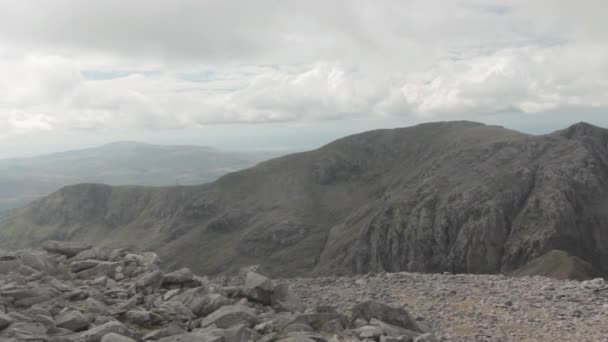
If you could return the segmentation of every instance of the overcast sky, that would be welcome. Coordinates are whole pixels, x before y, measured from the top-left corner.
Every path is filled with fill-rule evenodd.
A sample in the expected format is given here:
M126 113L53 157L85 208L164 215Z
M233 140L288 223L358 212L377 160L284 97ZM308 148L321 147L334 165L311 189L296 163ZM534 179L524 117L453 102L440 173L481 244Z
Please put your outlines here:
M506 1L472 0L306 0L207 1L203 0L45 0L0 1L0 157L40 153L125 139L162 143L196 143L235 149L256 148L310 148L346 134L381 127L404 126L427 121L467 119L502 125L534 133L543 133L583 120L608 127L608 0L514 0Z

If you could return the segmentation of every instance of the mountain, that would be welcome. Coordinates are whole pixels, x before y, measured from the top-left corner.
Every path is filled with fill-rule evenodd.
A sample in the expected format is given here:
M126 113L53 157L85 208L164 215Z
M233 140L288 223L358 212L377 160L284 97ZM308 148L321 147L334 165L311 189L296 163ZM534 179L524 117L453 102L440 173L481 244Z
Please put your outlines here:
M583 123L547 135L533 136L499 127L470 122L440 122L405 128L372 131L343 138L313 151L293 154L270 160L248 169L228 174L212 183L195 186L160 187L112 186L89 184L69 186L6 217L0 223L0 247L20 247L50 239L84 240L96 243L129 246L159 251L167 264L184 264L205 274L232 270L245 265L258 264L269 274L292 275L365 273L372 271L406 271L469 273L511 273L529 265L545 255L557 251L566 255L556 260L575 260L591 267L594 272L606 273L608 253L608 130Z
M198 184L213 181L226 173L250 167L263 160L278 156L278 153L266 152L228 152L200 146L163 146L132 142L118 142L99 147L65 152L28 158L12 159L0 159L0 211L17 207L30 201L47 195L69 184L82 183L103 183L117 185L129 184L165 186L178 184L185 185Z

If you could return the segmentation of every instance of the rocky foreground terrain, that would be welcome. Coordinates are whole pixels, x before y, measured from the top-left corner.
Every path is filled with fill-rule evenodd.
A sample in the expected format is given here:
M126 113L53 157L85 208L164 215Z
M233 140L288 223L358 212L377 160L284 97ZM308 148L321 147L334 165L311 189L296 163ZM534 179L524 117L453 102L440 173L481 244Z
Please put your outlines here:
M320 304L334 306L341 312L347 312L352 305L369 300L373 300L404 308L415 317L426 317L438 336L438 340L456 341L608 341L608 287L602 278L579 282L552 279L538 276L532 277L513 278L500 275L466 275L399 273L381 273L356 277L337 277L293 279L287 281L296 293L303 298L308 305Z
M0 256L0 341L107 342L159 341L164 342L244 342L248 341L273 342L401 341L430 342L437 340L425 322L415 320L402 308L393 307L374 301L359 302L345 315L326 305L306 308L285 282L277 283L252 271L244 272L243 282L236 286L224 286L193 274L187 267L166 273L160 270L158 256L151 252L136 254L123 249L94 248L80 243L49 241L44 244L44 250L1 251Z
M92 248L84 244L48 241L42 250L0 251L0 341L103 342L159 341L166 342L231 342L258 341L263 342L418 341L608 341L608 285L601 279L578 282L536 277L509 278L504 276L398 273L382 273L353 277L333 277L272 280L247 269L234 277L199 277L186 268L166 273L159 268L159 259L154 252L134 253L124 249Z

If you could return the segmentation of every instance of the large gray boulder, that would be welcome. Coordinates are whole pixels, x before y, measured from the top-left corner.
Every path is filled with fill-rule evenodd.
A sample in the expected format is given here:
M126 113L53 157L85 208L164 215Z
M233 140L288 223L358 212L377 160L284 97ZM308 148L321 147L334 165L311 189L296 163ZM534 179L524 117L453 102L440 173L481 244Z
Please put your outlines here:
M409 314L407 311L401 308L396 308L374 301L366 301L368 302L360 303L353 307L352 312L351 320L353 323L356 319L361 318L368 321L374 318L380 321L406 329L420 332L421 330L418 326L413 318Z
M253 310L247 307L239 305L233 305L229 306L224 306L205 317L201 323L201 327L208 327L215 324L219 328L229 328L240 323L245 323L250 327L254 325L258 322L257 316Z
M159 287L163 280L163 273L159 270L156 270L149 272L142 275L138 278L136 282L136 286L140 288L149 287Z
M67 256L69 258L73 257L85 250L92 248L92 246L88 244L78 242L64 241L49 240L44 243L43 247L46 251L63 255Z
M193 281L194 275L192 271L188 268L183 268L178 270L168 273L163 276L162 282L163 286L172 285L182 285Z
M13 321L11 317L6 314L2 312L0 312L0 330L4 329L9 326L12 322Z
M275 286L272 280L267 277L251 271L246 273L246 278L244 288L244 293L246 297L253 301L266 305L271 305L271 299Z
M90 329L83 334L84 341L89 342L99 342L106 335L110 333L114 333L125 336L131 336L133 335L127 327L121 323L117 321L110 321L108 322Z
M211 293L200 297L196 297L189 301L188 306L197 317L205 316L215 311L224 306L231 304L231 300L220 294L216 293Z
M272 293L271 298L271 304L274 309L278 311L299 312L304 312L304 306L300 297L293 293L287 284L282 283L275 286Z
M101 342L137 342L133 339L129 337L114 333L108 333L102 337Z
M62 328L77 332L85 330L89 327L90 323L89 319L82 313L80 311L72 310L73 311L68 311L61 314L56 318L56 326Z

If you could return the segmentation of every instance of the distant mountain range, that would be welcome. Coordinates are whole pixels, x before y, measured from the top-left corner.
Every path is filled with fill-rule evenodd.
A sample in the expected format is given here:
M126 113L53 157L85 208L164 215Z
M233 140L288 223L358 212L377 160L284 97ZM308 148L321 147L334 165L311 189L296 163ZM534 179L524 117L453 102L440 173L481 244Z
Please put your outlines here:
M608 130L583 123L547 135L533 136L499 127L470 122L443 122L398 129L376 130L340 139L314 151L293 154L263 162L254 167L225 175L214 182L197 186L159 187L80 185L66 187L4 218L0 225L0 247L16 247L37 244L46 239L84 240L102 244L130 246L160 251L166 263L187 265L199 272L210 273L227 271L251 264L259 264L266 273L283 275L340 274L386 271L541 274L581 278L608 273L608 199Z
M259 162L281 154L277 152L228 152L200 146L168 146L154 145L135 142L116 142L101 147L70 151L28 158L0 159L0 211L14 208L51 193L66 185L80 183L101 183L115 185L145 185L158 186L199 184L213 181L227 173L253 166Z

